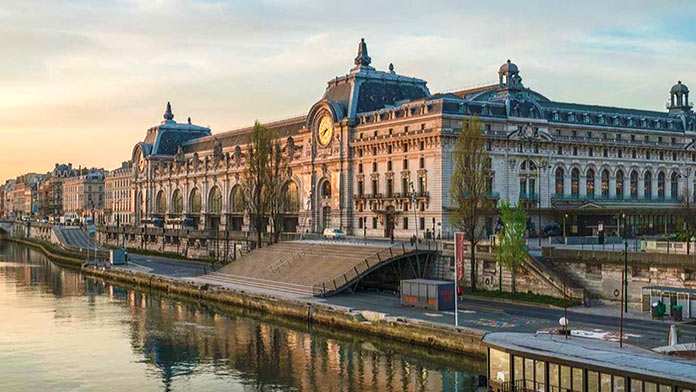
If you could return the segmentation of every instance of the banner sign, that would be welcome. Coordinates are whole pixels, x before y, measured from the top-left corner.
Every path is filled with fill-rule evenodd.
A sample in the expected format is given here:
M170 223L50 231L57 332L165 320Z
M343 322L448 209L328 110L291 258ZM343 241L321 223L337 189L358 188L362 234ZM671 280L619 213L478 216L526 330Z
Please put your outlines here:
M465 243L464 233L460 232L455 232L455 259L457 274L457 281L462 280L464 275L464 241Z

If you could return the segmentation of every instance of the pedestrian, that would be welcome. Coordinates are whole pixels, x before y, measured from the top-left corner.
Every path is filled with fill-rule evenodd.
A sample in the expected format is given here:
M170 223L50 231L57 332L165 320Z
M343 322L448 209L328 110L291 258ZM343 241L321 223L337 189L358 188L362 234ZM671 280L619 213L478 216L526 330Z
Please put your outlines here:
M390 240L391 238L391 244L394 244L394 234L392 231L391 235Z

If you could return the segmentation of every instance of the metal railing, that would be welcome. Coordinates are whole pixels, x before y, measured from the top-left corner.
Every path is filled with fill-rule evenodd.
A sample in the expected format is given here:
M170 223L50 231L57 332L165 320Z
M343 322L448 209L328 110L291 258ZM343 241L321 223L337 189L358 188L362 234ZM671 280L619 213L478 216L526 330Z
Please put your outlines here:
M284 257L265 268L263 272L269 271L273 273L276 273L283 269L283 267L288 266L293 262L299 259L301 260L306 255L311 254L315 254L322 249L321 244L310 244L301 248L299 252L292 252Z

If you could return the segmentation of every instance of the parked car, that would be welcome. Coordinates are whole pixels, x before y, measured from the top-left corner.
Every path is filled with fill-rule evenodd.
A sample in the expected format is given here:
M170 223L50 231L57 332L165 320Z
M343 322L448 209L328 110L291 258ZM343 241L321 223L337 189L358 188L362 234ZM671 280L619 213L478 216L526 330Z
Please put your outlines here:
M345 235L342 231L341 229L333 228L326 228L323 232L323 237L327 239L345 239Z

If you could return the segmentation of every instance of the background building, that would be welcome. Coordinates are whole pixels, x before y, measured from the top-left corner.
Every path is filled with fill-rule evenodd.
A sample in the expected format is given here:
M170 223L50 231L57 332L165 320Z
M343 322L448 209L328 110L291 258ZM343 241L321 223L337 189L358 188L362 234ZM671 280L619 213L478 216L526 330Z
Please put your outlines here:
M83 174L65 179L63 183L63 207L65 215L75 218L95 217L98 212L104 208L104 180L105 174L103 169L89 169Z
M105 178L105 203L104 207L105 223L109 225L129 225L133 224L133 171L132 162L128 161L122 163L121 167L111 171Z
M45 218L63 216L63 182L68 178L75 177L79 172L72 168L72 164L56 164L53 171L47 174L47 175L39 186L38 201L39 206L38 211L38 215Z

